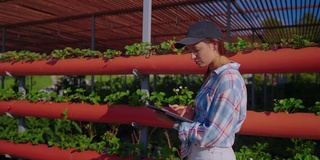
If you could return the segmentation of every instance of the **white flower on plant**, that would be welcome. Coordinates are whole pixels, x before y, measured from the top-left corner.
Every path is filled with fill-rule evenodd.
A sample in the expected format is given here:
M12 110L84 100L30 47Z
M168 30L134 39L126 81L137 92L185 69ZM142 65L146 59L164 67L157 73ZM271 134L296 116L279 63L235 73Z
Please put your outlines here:
M183 89L183 87L181 86L179 86L179 89Z

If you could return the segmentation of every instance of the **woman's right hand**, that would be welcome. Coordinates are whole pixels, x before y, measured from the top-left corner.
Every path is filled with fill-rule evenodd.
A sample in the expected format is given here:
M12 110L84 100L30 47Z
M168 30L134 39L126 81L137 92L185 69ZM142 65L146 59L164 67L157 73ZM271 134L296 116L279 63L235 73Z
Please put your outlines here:
M186 106L182 106L175 104L173 105L169 105L170 108L179 114L179 115L189 119L193 119L194 117L194 109L192 107Z

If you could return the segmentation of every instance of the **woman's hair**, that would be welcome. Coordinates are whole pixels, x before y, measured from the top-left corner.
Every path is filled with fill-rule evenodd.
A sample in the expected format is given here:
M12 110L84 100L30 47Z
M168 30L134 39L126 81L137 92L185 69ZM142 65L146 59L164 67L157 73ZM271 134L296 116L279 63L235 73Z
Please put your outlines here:
M218 46L218 51L220 55L226 55L227 51L224 46L224 42L220 40L216 39L207 39L202 42L208 43L212 43ZM208 67L206 73L205 73L203 78L204 80L205 81L211 72L211 70L209 66Z
M207 40L203 40L203 42L208 43L212 43L218 46L218 51L220 55L226 55L227 51L224 46L224 42L220 40L216 39L205 39Z

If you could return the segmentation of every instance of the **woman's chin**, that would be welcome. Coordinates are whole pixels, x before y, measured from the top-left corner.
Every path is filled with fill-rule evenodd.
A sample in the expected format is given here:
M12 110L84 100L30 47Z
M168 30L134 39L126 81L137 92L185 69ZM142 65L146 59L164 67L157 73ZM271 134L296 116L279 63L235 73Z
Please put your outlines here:
M200 67L204 67L203 63L199 62L194 62Z
M201 68L205 67L207 66L202 63L198 63L197 65Z

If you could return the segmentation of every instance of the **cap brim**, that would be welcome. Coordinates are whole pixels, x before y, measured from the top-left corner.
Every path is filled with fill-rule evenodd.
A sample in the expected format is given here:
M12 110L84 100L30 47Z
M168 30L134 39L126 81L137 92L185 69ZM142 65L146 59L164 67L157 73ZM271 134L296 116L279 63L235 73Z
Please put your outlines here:
M185 47L183 46L195 44L205 39L206 38L199 38L191 37L187 37L183 39L174 44L175 48L179 49Z

